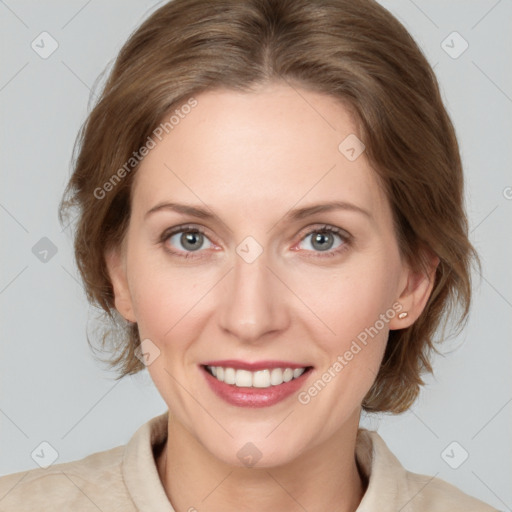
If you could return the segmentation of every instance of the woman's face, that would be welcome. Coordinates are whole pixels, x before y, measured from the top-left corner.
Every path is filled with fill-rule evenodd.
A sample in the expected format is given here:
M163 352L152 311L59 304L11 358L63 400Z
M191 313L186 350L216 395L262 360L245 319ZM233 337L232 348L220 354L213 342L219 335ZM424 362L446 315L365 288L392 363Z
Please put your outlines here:
M116 295L116 306L127 319L137 322L151 376L169 408L171 418L217 458L231 465L247 464L250 459L262 466L281 465L346 431L357 429L362 400L376 378L390 329L407 327L416 317L410 293L410 273L400 258L389 203L356 139L356 128L348 111L332 97L276 84L253 93L213 90L196 96L197 104L148 154L139 168L134 185L131 219L120 259L108 259ZM402 308L411 312L405 321L397 318Z

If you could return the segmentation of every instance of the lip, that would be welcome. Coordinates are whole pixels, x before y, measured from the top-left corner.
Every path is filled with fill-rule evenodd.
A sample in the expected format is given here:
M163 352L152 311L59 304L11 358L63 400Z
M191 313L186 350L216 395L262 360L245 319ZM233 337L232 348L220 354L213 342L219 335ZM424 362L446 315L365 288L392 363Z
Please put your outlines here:
M269 360L265 361L249 362L238 360L218 360L214 361L208 361L201 364L205 366L220 366L226 368L241 369L251 371L255 371L267 369L282 368L289 368L293 369L310 367L310 364L299 364L291 362L283 361Z
M290 381L279 385L266 388L239 387L221 382L211 375L206 369L206 365L200 365L200 368L211 390L220 398L229 404L240 407L253 408L269 407L282 401L294 394L303 386L305 381L311 373L312 367L307 365L306 370L301 376ZM306 367L301 365L287 363L282 366L280 362L268 367L268 361L262 366L263 362L253 363L244 363L246 366L235 366L225 365L229 361L216 362L208 363L208 366L221 366L256 371L260 369L281 368L293 368L291 369Z

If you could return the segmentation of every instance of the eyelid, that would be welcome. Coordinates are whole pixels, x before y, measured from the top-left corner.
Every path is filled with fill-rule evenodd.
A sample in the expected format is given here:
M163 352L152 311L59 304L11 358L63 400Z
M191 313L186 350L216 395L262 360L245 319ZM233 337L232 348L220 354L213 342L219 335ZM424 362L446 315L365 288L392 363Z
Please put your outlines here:
M325 232L332 233L340 237L343 241L342 246L333 250L323 251L305 251L313 254L312 257L324 257L335 256L342 252L346 247L352 243L353 237L349 232L342 228L330 224L322 223L317 223L306 226L299 234L299 241L292 247L295 247L305 240L305 238L317 232ZM179 233L194 232L202 233L212 244L217 245L207 234L207 228L196 224L190 223L175 226L164 230L157 242L164 244L171 237ZM194 254L197 251L180 251L166 249L169 253L186 258L201 258L205 256ZM197 250L198 254L204 252L204 250Z
M176 234L184 232L198 232L205 236L210 242L214 243L211 238L207 233L207 229L200 225L192 224L182 224L164 230L162 234L158 238L157 242L163 243L167 241L170 237Z
M352 236L349 232L344 229L330 224L324 223L315 223L308 226L302 230L299 234L301 241L304 237L316 232L321 232L323 231L332 232L339 235L339 236L348 240L352 238Z
M300 234L300 239L291 250L300 251L296 247L308 237L316 233L329 233L338 236L342 241L341 245L334 249L330 249L325 251L305 251L310 253L310 257L317 258L326 258L338 256L346 250L353 244L353 236L347 231L342 228L329 224L324 223L322 224L315 224L307 226Z

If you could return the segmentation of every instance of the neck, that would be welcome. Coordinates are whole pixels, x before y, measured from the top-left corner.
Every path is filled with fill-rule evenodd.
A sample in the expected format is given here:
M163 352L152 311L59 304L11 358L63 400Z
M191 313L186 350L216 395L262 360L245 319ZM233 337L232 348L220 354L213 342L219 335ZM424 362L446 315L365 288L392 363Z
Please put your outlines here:
M355 457L355 449L358 421L347 436L347 429L341 429L325 442L304 453L289 463L272 468L243 468L230 466L215 458L181 425L169 415L168 436L166 443L157 459L158 472L168 497L176 512L200 510L231 512L242 508L247 511L286 510L292 512L336 510L342 512L356 511L366 489L365 477L360 473Z

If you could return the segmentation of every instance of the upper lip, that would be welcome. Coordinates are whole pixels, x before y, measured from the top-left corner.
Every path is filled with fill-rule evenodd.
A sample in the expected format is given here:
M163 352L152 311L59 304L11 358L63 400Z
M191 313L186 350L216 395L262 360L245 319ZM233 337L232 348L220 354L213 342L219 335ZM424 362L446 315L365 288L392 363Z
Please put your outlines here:
M302 368L306 368L312 365L293 363L294 362L271 360L251 362L237 360L217 360L213 361L209 361L202 364L205 366L210 366L248 370L249 371L255 371L267 369L282 368L289 368L293 369Z

